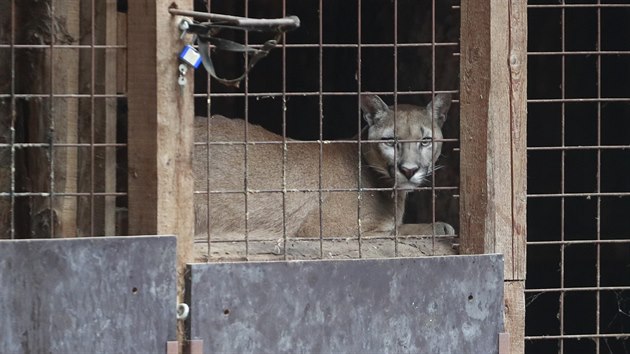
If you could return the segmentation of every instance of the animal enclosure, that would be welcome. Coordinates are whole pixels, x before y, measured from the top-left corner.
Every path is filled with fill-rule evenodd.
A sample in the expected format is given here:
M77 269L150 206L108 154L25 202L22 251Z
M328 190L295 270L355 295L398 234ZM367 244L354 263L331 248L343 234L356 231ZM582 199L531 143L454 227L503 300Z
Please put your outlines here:
M306 259L383 258L452 254L502 253L504 261L505 327L514 353L523 351L525 258L527 34L526 1L346 0L141 1L79 0L10 1L0 4L0 238L11 239L177 234L178 296L184 302L184 281L188 263L199 262ZM300 28L279 37L278 45L248 73L238 87L221 85L200 69L179 71L177 57L185 44L194 45L191 33L180 34L181 17L170 14L169 9L207 11L251 18L280 18L295 14L300 20ZM213 48L210 54L220 77L239 77L251 58ZM275 34L239 31L228 27L212 34L257 49Z
M195 120L194 176L204 176L195 182L196 228L196 249L200 249L202 259L279 259L381 257L445 254L453 254L453 235L437 235L431 230L402 234L395 220L403 219L406 224L442 222L458 226L459 131L458 126L458 56L459 12L454 1L389 2L376 1L354 2L315 1L287 2L216 2L209 2L208 11L258 18L279 18L289 14L298 16L302 24L300 28L285 35L283 45L257 64L238 88L229 87L207 79L204 70L196 71L195 90L195 114L209 118ZM395 115L393 131L408 129L402 121L404 103L425 107L437 95L455 95L442 130L429 119L426 134L434 136L431 149L443 145L437 173L426 171L423 185L414 185L404 214L405 192L387 183L374 183L361 177L377 168L365 160L365 152L383 144L382 135L375 142L367 141L365 111L360 96L367 93L378 94L392 109ZM391 229L378 233L370 229L370 196L392 194L394 204L380 212L391 213ZM220 77L237 77L244 66L242 54L215 51L213 55ZM266 40L263 34L223 30L218 36L257 46ZM239 214L232 223L240 224L238 236L229 237L223 229L228 222L227 205L230 215ZM252 125L239 125L222 121L212 115L244 119ZM419 144L423 136L400 138L397 146ZM342 162L334 163L338 151L348 151ZM277 134L269 138L252 124ZM229 157L230 168L220 162ZM316 225L304 232L308 222ZM301 226L292 226L298 218ZM419 118L411 122L420 126Z
M47 238L126 234L126 189L124 127L122 110L126 96L126 16L117 10L115 1L47 1L3 1L0 10L0 238Z
M630 144L630 46L627 38L630 28L630 5L623 1L529 1L529 65L528 124L528 266L526 300L526 352L591 353L625 353L630 351L630 223L627 215L630 210Z

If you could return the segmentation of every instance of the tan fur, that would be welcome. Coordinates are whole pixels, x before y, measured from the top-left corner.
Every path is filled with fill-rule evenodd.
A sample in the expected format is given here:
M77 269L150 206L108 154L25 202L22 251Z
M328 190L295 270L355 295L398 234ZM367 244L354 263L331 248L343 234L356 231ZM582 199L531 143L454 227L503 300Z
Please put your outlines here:
M249 239L274 239L283 237L285 227L287 236L320 237L320 217L323 237L356 237L360 226L363 235L393 235L395 223L399 225L400 234L454 234L453 228L446 223L401 225L405 197L409 190L398 190L396 199L392 191L358 191L359 162L358 143L329 143L321 145L322 153L321 193L320 188L320 144L316 142L298 142L287 140L285 157L281 137L256 125L246 124L244 120L213 116L209 121L205 118L195 118L195 138L196 144L194 159L195 191L205 191L195 195L196 224L195 233L200 238L206 239L209 225L212 240L243 240L246 229ZM399 187L407 180L396 168L396 179L387 176L387 158L380 153L385 143L362 143L363 159L361 163L361 188L393 188L395 181ZM442 138L440 127L447 112L443 109L443 118L432 121L430 117L431 104L426 108L399 104L396 113L396 132L398 139L422 139L420 128L432 132L435 139ZM393 112L376 95L362 98L364 116L370 127L364 139L381 139L380 133L393 127ZM429 156L426 168L430 171L440 152L441 142L434 142L435 149L426 151ZM415 156L413 150L418 143L402 143L400 150L408 150L402 157ZM249 145L243 145L246 127ZM283 182L283 160L286 156L285 177ZM444 96L445 104L447 110L451 98ZM245 194L245 179L250 193ZM210 223L208 224L208 205L210 205ZM326 191L331 189L351 191ZM219 145L211 143L226 142ZM322 204L320 216L320 199Z

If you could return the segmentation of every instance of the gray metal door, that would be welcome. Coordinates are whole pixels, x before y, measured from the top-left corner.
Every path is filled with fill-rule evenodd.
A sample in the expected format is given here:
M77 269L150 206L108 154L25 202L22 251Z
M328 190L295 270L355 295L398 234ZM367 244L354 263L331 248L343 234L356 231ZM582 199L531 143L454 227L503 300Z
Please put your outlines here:
M188 331L192 339L203 339L205 353L249 352L262 353L374 353L397 352L424 353L498 353L498 335L503 329L503 257L499 255L480 255L370 260L269 262L191 264L187 292L192 311L188 321Z
M97 238L0 241L0 353L164 353L167 340L176 340L176 237L101 237Z

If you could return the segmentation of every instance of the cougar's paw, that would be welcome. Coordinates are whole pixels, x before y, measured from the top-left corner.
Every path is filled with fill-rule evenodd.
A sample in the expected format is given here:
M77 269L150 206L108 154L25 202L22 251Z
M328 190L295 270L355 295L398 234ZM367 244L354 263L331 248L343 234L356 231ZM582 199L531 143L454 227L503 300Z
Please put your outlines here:
M449 224L444 222L435 222L434 225L434 231L436 235L446 235L450 236L451 235L455 235L455 231L453 227Z

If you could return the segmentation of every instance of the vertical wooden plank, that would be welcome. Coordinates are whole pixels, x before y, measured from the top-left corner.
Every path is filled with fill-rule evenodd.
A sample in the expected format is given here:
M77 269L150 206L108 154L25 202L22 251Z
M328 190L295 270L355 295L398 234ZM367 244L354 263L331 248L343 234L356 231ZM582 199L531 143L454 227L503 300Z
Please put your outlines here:
M525 298L524 296L525 282L520 280L515 281L506 281L504 286L505 308L505 326L506 330L509 334L509 341L510 353L524 353L525 344L524 340L525 330L525 323L524 319L525 313Z
M480 1L462 0L461 13L461 63L461 197L460 202L461 252L469 254L494 252L503 253L505 257L505 274L506 330L510 335L511 353L523 353L524 319L523 292L525 275L526 201L526 0L486 0Z
M134 31L128 31L128 56L135 59L128 62L128 70L130 74L128 78L128 182L129 204L129 234L157 234L158 202L158 141L157 137L158 125L158 101L157 88L159 79L157 73L157 31L156 10L157 4L149 1L134 1L129 4L129 14L132 18L136 15Z
M103 35L105 45L113 45L117 44L117 0L103 0L100 4L105 29ZM117 84L117 49L107 48L104 54L104 82L103 92L108 95L112 95L116 94ZM116 143L117 121L117 102L116 98L107 98L104 102L103 118L104 128L104 143ZM104 148L103 171L102 177L105 193L112 193L116 192L116 149L113 147ZM103 231L104 235L116 235L116 197L112 196L105 196L102 201L102 217Z
M117 12L117 44L125 48L118 48L116 52L117 60L116 71L116 92L120 94L127 94L127 41L127 10L127 3L118 2ZM126 235L129 233L128 224L128 205L124 204L125 207L116 208L116 229L115 234L120 235ZM127 98L117 99L117 111L120 110L122 124L127 124L128 117L126 109L127 103ZM117 139L121 142L127 142L126 136L127 134L125 127L117 126ZM124 156L121 148L117 153L118 163L124 166L127 160ZM120 180L121 175L117 174L117 183L123 190L127 190L127 179Z
M92 49L82 48L79 51L79 65L77 69L79 73L79 93L83 95L90 95L93 86L92 77L92 66L95 65L92 61ZM92 160L91 149L81 147L78 152L78 159L83 163L79 166L78 177L78 182L77 191L83 193L89 193L93 183L91 173L93 161ZM92 99L88 97L81 97L79 100L79 114L83 119L79 120L78 132L79 143L90 143L91 139L91 128L94 118L92 114ZM92 1L82 1L79 8L80 14L80 29L79 44L87 46L92 45L92 33L94 25L92 19ZM91 236L92 214L91 201L89 196L80 196L78 199L78 215L77 227L79 236Z
M512 252L513 266L512 281L507 282L505 287L506 301L506 327L511 333L510 341L512 353L523 353L525 348L524 344L525 328L525 303L524 296L526 273L526 246L527 167L527 44L527 0L510 0L510 18L509 22L510 32L509 64L510 68L510 106L512 165Z
M474 3L470 0L462 0L461 7L460 106L460 114L462 118L460 122L461 147L460 158L460 216L461 252L466 254L483 253L486 249L491 248L494 244L486 244L486 218L488 206L488 187L486 183L488 176L486 168L488 158L487 153L489 147L487 118L489 113L488 99L490 86L490 1L486 0ZM478 30L471 31L476 25Z
M462 251L469 254L493 252L499 252L505 254L506 279L510 279L512 274L511 229L512 210L511 206L512 184L509 147L510 143L510 100L509 89L510 79L508 63L508 7L505 1L488 0L474 2L462 0L461 77L461 181L462 185L461 200L461 216Z
M117 86L116 91L119 93L127 93L127 48L119 48L116 53L117 57L116 73L117 77L116 82ZM117 45L127 45L127 12L118 12L117 15ZM123 10L127 11L127 9Z
M181 94L177 79L179 74L177 56L183 45L179 38L178 27L179 17L171 16L168 10L169 6L176 6L181 9L192 9L192 0L164 1L137 0L129 2L128 18L133 20L128 37L128 88L129 116L128 120L129 188L129 222L130 234L175 234L178 238L178 296L183 300L183 294L185 263L192 260L194 218L193 205L192 152L193 140L193 124L192 69L188 74L188 84Z
M53 94L78 93L78 70L79 54L77 49L70 49L54 48L52 68L54 77ZM53 98L52 107L52 113L55 126L54 131L56 143L78 143L78 100L74 98ZM74 148L63 148L55 147L53 152L55 181L54 188L54 193L70 193L77 192L78 170L78 151ZM73 196L57 197L53 202L54 208L61 211L59 228L55 232L55 237L72 237L77 236L77 198ZM71 37L70 41L76 43L79 33L80 22L78 0L53 0L55 21L65 21L66 31ZM64 41L54 44L66 44Z
M510 5L510 54L509 61L510 65L511 83L510 92L511 96L512 148L512 167L513 175L512 184L513 192L512 196L513 212L513 275L511 279L526 280L526 236L527 170L527 60L527 0L511 0Z
M5 98L0 98L0 143L4 144L8 144L12 143L12 127L14 127L12 109L12 100L9 96ZM11 178L14 173L14 168L10 148L0 148L0 192L8 194L11 190ZM10 49L0 49L0 94L11 94L12 74L13 67ZM11 27L15 25L12 18L12 5L11 1L0 1L0 43L5 44L9 44L12 42ZM11 199L7 197L0 197L0 239L7 239L12 237L12 225L11 220L13 216Z

